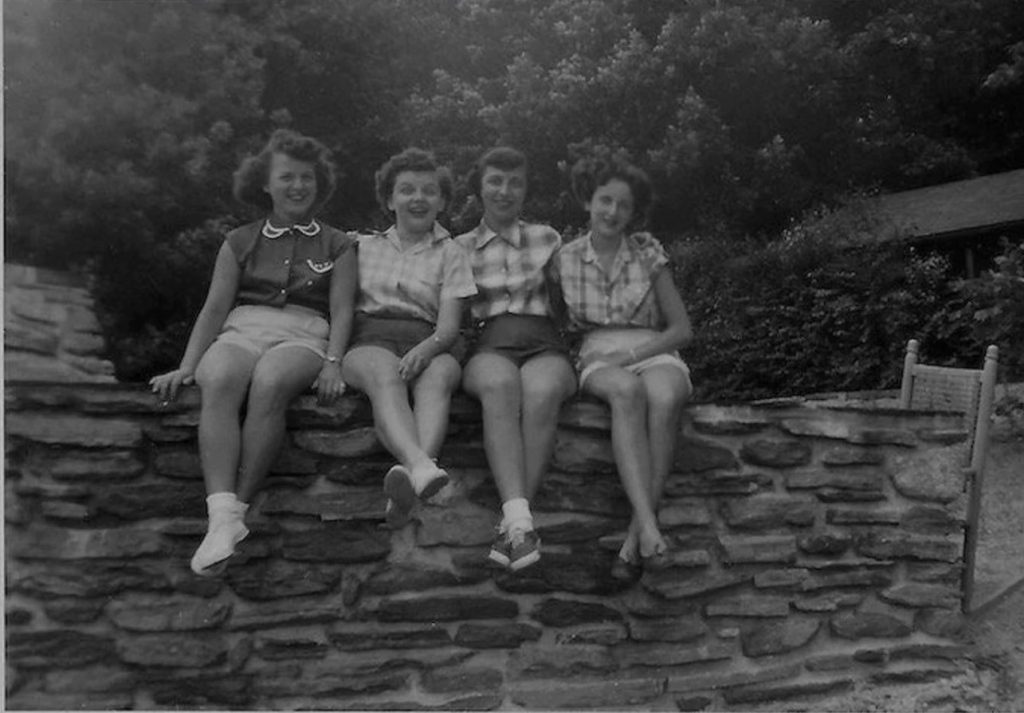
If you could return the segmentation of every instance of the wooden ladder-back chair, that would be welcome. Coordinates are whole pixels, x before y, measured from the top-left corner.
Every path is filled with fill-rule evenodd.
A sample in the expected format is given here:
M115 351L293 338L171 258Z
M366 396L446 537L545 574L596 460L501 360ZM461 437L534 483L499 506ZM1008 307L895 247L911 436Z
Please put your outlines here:
M965 612L969 610L974 592L975 576L975 562L979 531L981 502L985 462L988 450L990 419L993 405L998 363L998 348L992 344L987 348L982 368L975 369L935 366L918 363L919 345L918 340L912 339L908 342L902 379L900 407L910 409L958 412L964 414L964 424L969 434L964 466L968 468L968 497L964 539L962 590L962 607Z

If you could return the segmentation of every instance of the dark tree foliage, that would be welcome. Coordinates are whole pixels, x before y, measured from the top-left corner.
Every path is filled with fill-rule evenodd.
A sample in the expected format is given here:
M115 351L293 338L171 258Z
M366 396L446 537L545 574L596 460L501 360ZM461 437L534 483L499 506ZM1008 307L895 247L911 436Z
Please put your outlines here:
M481 150L502 141L523 148L532 159L528 214L571 232L586 218L568 195L565 170L578 156L601 149L626 153L650 170L660 197L651 219L659 236L709 240L731 256L779 241L808 211L859 190L897 190L1024 166L1024 17L1019 0L388 0L9 0L4 4L5 118L5 258L90 272L120 379L139 379L176 362L206 288L223 230L253 216L230 197L230 176L241 156L262 144L273 129L284 124L319 137L333 149L343 178L323 217L347 229L384 225L372 194L372 173L390 154L411 143L434 150L455 169L458 190L447 219L460 228L480 215L462 178ZM850 287L853 300L888 300L899 276L882 285ZM850 354L849 383L881 379L863 357ZM705 334L715 334L722 315L699 306L706 296L693 296ZM814 270L880 270L885 262L843 266L825 258ZM806 299L795 293L759 292L757 300ZM858 285L828 271L816 279ZM848 328L837 322L828 327L834 339Z

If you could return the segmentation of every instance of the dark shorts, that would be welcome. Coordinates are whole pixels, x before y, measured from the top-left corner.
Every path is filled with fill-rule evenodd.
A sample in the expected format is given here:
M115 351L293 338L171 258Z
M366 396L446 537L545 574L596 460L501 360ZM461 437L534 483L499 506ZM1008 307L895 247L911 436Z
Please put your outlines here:
M474 344L473 354L484 353L494 353L505 357L519 367L532 358L548 353L561 355L571 364L569 349L552 320L548 317L528 315L502 314L485 321Z
M424 320L417 319L374 316L357 312L354 317L352 335L348 348L350 350L364 346L374 346L386 349L400 358L425 339L429 338L434 331L434 325Z

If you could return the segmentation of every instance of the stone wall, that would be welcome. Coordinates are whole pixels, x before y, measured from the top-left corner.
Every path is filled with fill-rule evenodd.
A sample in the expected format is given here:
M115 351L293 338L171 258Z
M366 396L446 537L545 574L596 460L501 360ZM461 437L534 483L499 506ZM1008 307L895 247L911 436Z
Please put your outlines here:
M611 465L606 412L594 403L574 403L563 414L554 466L534 504L545 553L541 563L515 576L485 564L499 503L483 459L477 406L457 399L443 460L454 482L417 512L414 524L395 534L383 528L382 472L391 464L374 438L367 401L352 397L329 409L305 397L289 412L291 434L239 553L221 579L198 579L187 566L205 528L204 492L195 449L196 392L165 408L140 386L6 384L6 708L113 709L173 707L359 709L745 709L756 703L840 692L864 682L929 681L957 668L963 483L954 452L965 437L954 416L814 407L794 401L741 406L694 405L688 412L678 459L658 518L677 546L673 567L628 585L612 580L609 571L629 509Z
M78 383L113 383L113 364L105 358L106 345L93 308L94 302L84 278L67 273L29 266L4 264L4 373L7 380L29 380Z

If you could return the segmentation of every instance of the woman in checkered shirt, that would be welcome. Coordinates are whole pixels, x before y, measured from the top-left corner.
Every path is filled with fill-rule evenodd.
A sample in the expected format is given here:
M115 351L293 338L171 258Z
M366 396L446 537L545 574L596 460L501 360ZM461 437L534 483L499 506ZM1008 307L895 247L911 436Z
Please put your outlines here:
M328 149L315 139L287 130L277 130L260 153L246 158L234 175L234 195L239 201L267 212L263 218L228 232L217 256L209 289L178 368L151 380L152 390L166 400L173 399L182 385L197 383L202 397L198 429L199 453L207 493L208 529L190 564L195 573L206 576L218 573L248 532L244 521L248 506L276 457L285 432L285 411L294 398L314 384L323 403L340 396L344 389L338 362L349 336L356 281L356 263L352 236L315 219L315 214L335 190L335 170ZM245 421L238 423L242 404L246 405Z
M447 429L450 398L459 383L462 369L450 351L458 336L464 299L477 293L467 256L436 219L452 197L452 182L448 169L438 164L430 153L411 147L389 159L376 173L377 198L384 212L394 215L394 224L386 231L358 236L359 291L352 339L341 366L345 381L370 396L378 437L398 462L385 474L384 489L388 496L387 522L393 529L404 526L417 499L429 498L448 482L448 474L435 463Z
M456 239L470 257L478 293L472 304L472 315L479 327L474 352L466 365L463 387L481 401L485 450L502 502L502 520L488 557L511 570L519 570L540 559L540 542L534 529L529 501L536 492L552 454L560 405L575 393L575 378L568 350L554 321L549 296L552 264L562 243L559 233L548 226L525 222L520 218L527 187L527 161L521 152L503 146L486 151L469 177L470 186L485 209L480 225Z
M589 231L561 249L557 264L570 330L580 337L577 364L581 391L609 403L612 421L612 445L620 478L633 507L633 518L612 574L624 578L636 576L641 564L655 569L668 564L668 545L657 527L656 507L673 461L682 409L692 390L688 368L676 351L692 339L691 326L687 311L675 286L667 254L659 242L647 232L632 232L645 218L653 197L650 181L641 169L618 160L583 159L572 168L572 193L589 215Z

